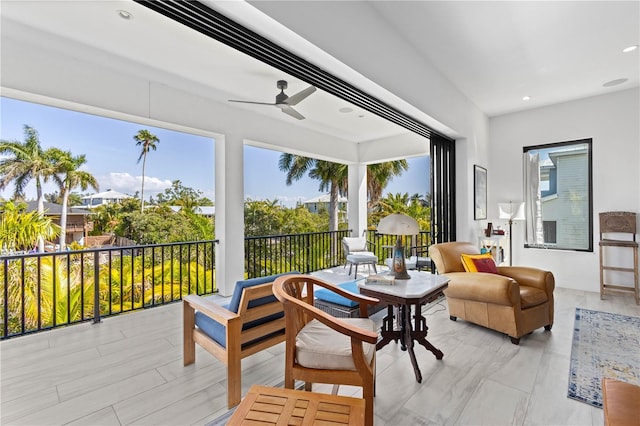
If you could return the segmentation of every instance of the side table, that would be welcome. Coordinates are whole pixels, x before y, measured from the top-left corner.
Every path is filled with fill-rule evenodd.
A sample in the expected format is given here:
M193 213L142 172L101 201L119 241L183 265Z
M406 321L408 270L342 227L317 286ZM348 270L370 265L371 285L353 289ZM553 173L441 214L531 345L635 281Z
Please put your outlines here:
M433 353L437 360L442 359L444 354L426 339L428 327L421 311L422 305L432 302L441 296L448 285L449 279L441 275L433 275L429 273L417 271L407 271L412 278L405 280L395 279L395 285L359 283L360 293L369 296L379 299L381 304L387 304L388 313L382 323L381 336L376 345L377 351L392 341L400 341L402 351L408 351L415 376L418 383L422 382L422 377L414 351L414 343L420 344ZM398 317L394 323L393 306L398 306ZM397 323L398 329L393 325ZM414 320L412 325L412 315Z
M258 425L262 424L303 425L323 424L360 426L364 424L365 406L365 399L296 390L253 385L228 421L227 425Z

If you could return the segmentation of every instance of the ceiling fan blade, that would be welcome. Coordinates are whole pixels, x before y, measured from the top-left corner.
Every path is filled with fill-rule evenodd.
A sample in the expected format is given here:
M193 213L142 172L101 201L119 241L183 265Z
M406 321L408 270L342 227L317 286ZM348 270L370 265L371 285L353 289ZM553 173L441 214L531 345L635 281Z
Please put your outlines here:
M292 105L296 105L314 92L317 90L314 86L311 86L287 98L284 102L285 104Z
M287 105L279 104L281 105L277 105L284 113L289 115L299 120L302 120L306 118L298 112L293 108L291 106Z
M242 103L250 104L265 105L275 106L277 104L273 103L257 102L252 101L236 100L228 100L229 102Z

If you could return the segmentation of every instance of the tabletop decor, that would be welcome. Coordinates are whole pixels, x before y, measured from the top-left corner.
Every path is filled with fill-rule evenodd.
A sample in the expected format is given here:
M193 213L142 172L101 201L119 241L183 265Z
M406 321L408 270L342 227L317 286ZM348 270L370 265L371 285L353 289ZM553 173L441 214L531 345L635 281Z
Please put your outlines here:
M405 251L402 242L402 236L419 234L420 230L419 226L416 220L406 215L395 213L387 216L380 220L377 229L380 234L396 235L397 239L395 247L393 248L392 265L392 270L388 273L398 279L410 279L411 277L407 272L405 260Z
M633 384L640 385L640 357L637 350L640 339L640 318L580 308L576 308L573 341L571 355L568 390L568 397L598 407L602 407L602 392L601 385L602 377L608 377Z

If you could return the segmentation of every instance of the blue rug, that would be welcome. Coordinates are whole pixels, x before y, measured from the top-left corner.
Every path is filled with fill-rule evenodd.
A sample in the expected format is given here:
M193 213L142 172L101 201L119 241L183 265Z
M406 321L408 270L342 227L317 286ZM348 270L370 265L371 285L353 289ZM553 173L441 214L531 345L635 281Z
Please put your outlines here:
M604 376L633 384L640 385L640 318L586 309L576 308L575 320L569 377L568 397L598 407L602 407L602 396L601 381Z

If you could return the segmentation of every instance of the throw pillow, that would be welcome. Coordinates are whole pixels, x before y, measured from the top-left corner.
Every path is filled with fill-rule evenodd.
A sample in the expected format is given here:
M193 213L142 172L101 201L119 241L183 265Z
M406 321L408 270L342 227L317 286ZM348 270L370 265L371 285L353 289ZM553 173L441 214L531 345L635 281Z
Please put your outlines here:
M462 254L461 259L464 267L467 272L482 272L498 274L498 270L494 260L490 252L485 254L475 255Z

